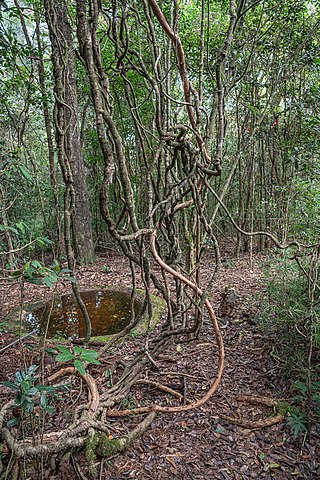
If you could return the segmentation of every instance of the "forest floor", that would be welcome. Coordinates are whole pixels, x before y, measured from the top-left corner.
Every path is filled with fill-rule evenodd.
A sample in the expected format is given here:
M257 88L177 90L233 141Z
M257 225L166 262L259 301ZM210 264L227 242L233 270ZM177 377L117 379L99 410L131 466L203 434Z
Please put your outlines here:
M254 265L250 266L247 257L238 260L230 259L224 262L209 297L218 309L225 287L234 287L240 299L230 318L225 318L221 323L226 352L226 362L222 381L217 391L207 403L197 410L176 414L159 414L144 435L123 454L119 454L109 460L101 460L97 465L97 479L117 480L131 478L143 480L179 479L183 480L210 479L224 480L271 479L281 480L298 478L313 480L320 479L320 426L313 426L309 438L294 439L292 431L285 422L259 429L245 428L231 423L222 416L234 416L255 421L273 413L264 407L237 402L238 395L255 395L290 400L290 387L283 377L280 364L273 350L274 333L259 328L258 313L252 299L262 291L262 271L259 265L259 258L254 259ZM199 397L208 387L214 377L217 360L217 349L209 323L206 319L201 337L188 343L172 344L157 361L158 369L150 365L147 378L158 380L192 399L194 394ZM18 285L1 285L0 292L2 303L0 307L0 323L2 331L0 338L0 380L12 380L15 372L36 361L35 354L30 347L31 341L25 343L25 348L15 345L1 353L1 349L15 338L5 330L4 317L13 308L19 305L20 294ZM78 269L77 276L80 286L114 285L131 286L131 275L126 260L118 256L98 258L95 266ZM58 473L50 472L49 479L64 479L85 478L85 457L80 453L62 467ZM141 398L171 403L170 395L147 391L145 386L140 386L132 390L132 398L136 403ZM50 290L45 286L25 285L24 303L33 302L43 298L50 298ZM93 366L88 369L96 379L100 390L106 389L105 364L100 367ZM113 418L111 425L114 436L130 426L130 418L126 425ZM126 344L124 354L136 351L138 339L130 338ZM208 279L214 266L207 257L202 280ZM0 385L0 406L8 401L8 390ZM71 287L59 285L58 291L63 292ZM23 478L37 479L42 477L32 474ZM110 268L108 274L103 271L106 265Z

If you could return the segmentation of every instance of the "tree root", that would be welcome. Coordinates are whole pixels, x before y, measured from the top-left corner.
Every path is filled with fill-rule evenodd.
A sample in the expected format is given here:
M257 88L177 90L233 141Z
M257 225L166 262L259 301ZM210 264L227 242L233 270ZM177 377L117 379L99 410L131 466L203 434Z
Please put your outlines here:
M253 421L245 419L241 419L224 415L220 415L221 418L233 424L249 429L258 429L271 426L276 424L281 423L285 420L283 415L279 415L272 417L267 417L269 418Z
M285 416L279 413L278 415L259 420L253 421L255 420L242 419L225 415L220 415L220 417L229 422L242 427L250 429L258 429L271 426L280 423L284 421ZM236 397L236 401L241 402L245 402L250 404L261 405L277 409L281 403L280 401L268 397L258 396L241 395L241 396Z
M80 374L74 367L65 367L49 377L46 381L51 385L61 378L67 375L75 375L79 376L84 380L88 387L90 396L89 400L88 409L85 416L66 429L61 431L47 433L38 438L28 437L21 441L16 440L7 428L2 428L2 436L10 450L15 454L17 458L21 458L25 456L37 456L45 454L51 454L59 452L71 447L80 447L84 445L86 440L86 436L82 437L77 436L84 433L92 426L93 419L99 407L99 393L94 379L87 373L84 375ZM14 401L10 401L1 410L0 415L1 427L6 412L14 405Z
M208 298L204 297L202 300L207 309L211 321L219 351L218 366L216 376L211 386L202 398L186 405L173 406L169 407L162 406L155 404L148 406L131 409L121 410L111 409L106 412L108 416L118 417L153 412L172 413L193 410L201 406L210 399L218 387L221 379L224 366L224 346L221 333L214 310ZM180 273L176 271L164 262L159 255L156 249L155 240L156 242L156 230L151 234L150 241L150 246L153 257L160 267L169 273L175 278L179 280L189 287L200 297L204 296L202 290L190 280Z
M144 384L148 385L153 386L158 389L162 391L178 398L181 400L184 399L184 396L180 393L175 390L174 390L167 386L161 384L155 381L143 379L137 381L137 384ZM189 403L191 403L190 399L186 401Z
M127 449L131 444L143 434L148 427L153 421L156 416L156 413L152 412L135 428L127 435L122 437L114 438L111 436L108 437L105 433L99 432L95 432L94 434L96 438L95 441L95 453L99 456L103 458L108 458Z
M148 426L153 420L156 414L152 413L145 418L129 435L115 439L110 439L108 435L108 430L107 425L93 419L99 407L99 396L96 384L92 377L88 374L82 375L73 367L66 367L51 375L47 380L51 385L61 378L67 375L78 375L85 381L89 389L90 397L88 408L86 412L86 416L82 416L79 420L65 430L47 433L37 439L33 438L26 438L22 441L17 441L12 434L7 428L2 428L2 437L9 449L13 452L18 460L27 456L34 457L38 457L48 454L55 454L71 448L78 448L86 446L88 441L88 431L93 431L99 441L97 443L97 454L101 456L106 456L108 451L107 447L102 447L107 444L112 454L125 450ZM0 415L2 423L6 412L15 402L11 401L6 404L1 410Z
M99 395L97 387L95 382L91 375L87 373L84 375L80 374L74 367L65 367L49 377L48 376L47 383L52 384L62 377L68 375L76 375L82 378L86 383L89 389L90 395L88 410L89 417L93 417L98 409L99 405Z
M281 401L279 400L273 399L269 397L260 396L248 395L241 395L236 397L236 401L241 402L243 402L251 404L262 405L270 407L277 407Z
M114 438L108 434L107 426L102 426L92 420L87 421L83 420L76 430L67 430L60 432L54 432L51 434L47 434L45 440L49 443L30 444L29 439L20 442L16 440L7 428L3 428L2 435L3 439L9 448L14 454L17 459L27 457L41 457L49 454L51 455L59 453L70 448L78 448L85 447L93 452L94 455L98 455L105 458L125 450L145 431L155 418L156 413L152 412L130 433L124 437ZM53 438L57 433L61 435L57 438ZM74 436L81 432L83 436ZM54 441L49 442L49 438Z
M71 448L78 448L85 447L87 455L93 458L97 455L106 458L125 450L138 437L143 433L153 420L158 412L171 413L192 410L201 406L213 395L219 385L224 365L224 348L222 336L219 327L212 305L197 285L184 276L167 265L159 256L156 250L155 244L156 232L151 235L150 245L152 253L157 263L165 270L191 288L197 296L203 297L202 302L208 310L218 347L219 355L217 373L210 387L203 397L194 401L186 402L184 396L177 392L156 382L151 383L156 387L179 398L185 404L176 406L164 406L153 404L130 410L121 410L111 409L121 395L122 390L128 390L136 381L141 369L141 364L136 364L130 372L126 372L121 384L110 389L99 397L98 389L94 380L89 374L82 375L73 367L65 367L49 377L46 382L53 384L66 375L76 375L83 379L89 389L89 402L87 407L83 409L81 416L65 430L45 434L38 438L26 438L22 441L18 441L7 428L2 428L2 436L8 447L18 460L27 457L39 457L56 454ZM97 420L97 415L101 413L108 416L123 417L127 415L147 413L149 414L133 431L124 437L114 438L109 434L108 427L105 423ZM10 408L10 401L0 412L0 422L3 423L6 411ZM164 337L160 340L159 345L168 340ZM156 347L153 352L158 352Z

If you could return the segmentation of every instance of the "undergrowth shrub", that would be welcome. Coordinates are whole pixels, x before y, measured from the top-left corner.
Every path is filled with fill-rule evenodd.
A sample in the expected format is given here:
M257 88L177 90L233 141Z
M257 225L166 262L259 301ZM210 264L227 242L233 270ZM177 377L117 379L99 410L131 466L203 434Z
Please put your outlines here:
M319 371L320 351L320 290L317 284L318 272L313 269L319 269L317 264L311 265L310 258L300 259L298 262L282 254L277 257L273 258L265 265L264 286L263 292L259 299L258 318L259 325L263 330L272 331L274 344L272 354L281 367L283 375L291 384L294 397L294 401L298 408L291 416L288 423L292 428L295 435L305 432L311 421L311 416L319 420L320 406L320 375Z
M315 302L311 306L308 293L308 279L298 266L291 260L285 257L272 259L265 267L264 284L264 290L262 295L259 299L259 309L258 320L261 328L274 331L274 354L282 364L284 371L291 379L293 374L297 378L303 377L308 369L308 357L311 343L314 355L319 354L320 334L319 329L320 303Z

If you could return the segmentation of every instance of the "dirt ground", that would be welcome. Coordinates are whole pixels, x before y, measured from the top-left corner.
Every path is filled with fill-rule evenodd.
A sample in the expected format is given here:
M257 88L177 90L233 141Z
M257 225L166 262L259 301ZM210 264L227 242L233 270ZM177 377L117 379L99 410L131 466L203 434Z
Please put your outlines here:
M124 453L105 460L97 459L96 479L118 480L130 478L159 480L176 479L186 480L207 479L229 480L270 479L282 480L295 478L314 480L320 479L320 426L313 426L309 438L294 439L292 431L285 422L269 427L258 429L247 428L230 423L224 416L232 416L255 421L272 414L271 409L237 401L238 395L257 395L273 398L290 399L290 389L281 376L280 366L272 353L274 333L259 329L256 312L252 305L252 298L261 291L262 272L257 259L251 268L246 257L239 260L230 259L224 262L209 297L218 309L225 288L234 287L239 297L235 311L220 322L226 350L226 363L222 381L215 395L202 407L194 411L171 415L159 414L141 439ZM188 343L172 344L157 361L157 369L151 365L147 373L149 379L162 382L191 399L205 391L214 377L217 361L217 349L209 322L206 318L201 337ZM7 285L0 285L0 324L2 331L0 338L0 380L12 380L15 372L36 361L36 355L28 346L28 341L23 349L19 343L2 352L2 348L14 340L14 336L6 332L4 317L11 309L19 305L21 296L18 285ZM131 286L131 274L125 259L116 257L98 257L95 266L78 269L77 277L81 287L107 285ZM51 469L48 479L86 479L85 460L81 453L75 455L55 474ZM132 388L132 399L136 402L156 401L169 404L172 400L168 395L151 390L142 385ZM27 303L50 297L52 293L48 287L26 284L22 300ZM89 371L97 380L100 391L107 388L102 368L107 365L107 357L101 368L92 365ZM130 421L124 425L116 419L112 419L109 426L115 436L125 429L130 429ZM137 347L135 338L128 341L122 354L133 354ZM208 279L212 269L211 260L207 257L203 271L203 282ZM0 385L0 405L8 401L8 389ZM69 285L58 285L58 292L69 291ZM21 478L37 479L41 477L35 473Z

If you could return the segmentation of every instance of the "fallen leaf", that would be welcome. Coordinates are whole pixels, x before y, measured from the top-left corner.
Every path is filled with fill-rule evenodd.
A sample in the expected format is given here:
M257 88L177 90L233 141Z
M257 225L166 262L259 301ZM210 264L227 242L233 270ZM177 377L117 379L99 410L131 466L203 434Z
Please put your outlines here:
M168 456L165 456L166 460L175 468L173 469L177 469L177 467L175 463L174 459Z

